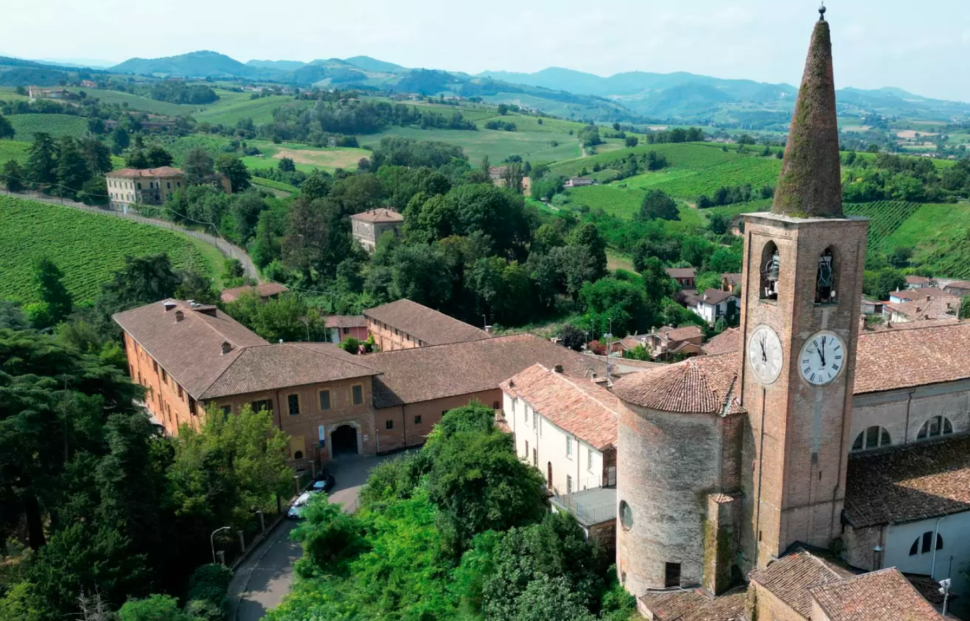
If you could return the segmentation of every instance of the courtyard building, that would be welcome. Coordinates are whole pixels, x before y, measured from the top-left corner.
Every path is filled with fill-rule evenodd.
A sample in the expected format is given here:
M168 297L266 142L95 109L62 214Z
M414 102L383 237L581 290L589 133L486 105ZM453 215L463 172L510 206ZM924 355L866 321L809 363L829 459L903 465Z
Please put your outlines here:
M489 338L488 332L422 305L406 299L401 299L363 312L367 322L368 330L379 350L383 352L396 350L473 341Z

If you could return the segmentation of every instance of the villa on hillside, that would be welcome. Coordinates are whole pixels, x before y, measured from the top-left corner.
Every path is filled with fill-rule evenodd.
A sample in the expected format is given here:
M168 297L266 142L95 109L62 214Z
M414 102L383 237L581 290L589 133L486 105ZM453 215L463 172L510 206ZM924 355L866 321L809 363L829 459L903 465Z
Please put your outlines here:
M169 196L187 186L184 172L177 168L165 166L160 168L140 169L127 168L108 172L105 176L111 207L124 209L133 204L154 205L163 205ZM232 193L230 181L225 175L217 173L212 176L211 183L228 194Z

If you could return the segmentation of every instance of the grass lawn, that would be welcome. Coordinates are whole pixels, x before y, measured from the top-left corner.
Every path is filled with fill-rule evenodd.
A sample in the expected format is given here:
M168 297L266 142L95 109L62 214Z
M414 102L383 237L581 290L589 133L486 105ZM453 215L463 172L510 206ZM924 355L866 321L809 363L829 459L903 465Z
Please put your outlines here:
M20 95L15 92L16 87L11 86L9 87L0 87L0 101L27 101L30 99L25 95Z
M16 160L23 165L27 158L27 153L30 147L30 143L25 141L17 140L0 140L0 166L10 160Z
M476 165L486 155L494 165L513 155L519 155L525 160L536 162L546 162L579 157L581 154L577 137L564 133L544 131L540 132L522 131L511 132L491 130L472 131L391 127L380 133L358 137L361 144L377 147L382 136L400 136L425 141L438 141L461 146L471 162ZM507 119L517 124L522 120L527 120L527 117L514 117L510 115Z
M88 133L87 119L79 116L56 114L22 114L20 115L12 115L7 117L16 132L15 137L18 141L32 142L36 133L45 132L56 138L67 136L78 138L82 137Z
M65 284L77 302L94 299L113 271L123 266L125 255L140 256L167 251L176 269L192 267L212 276L219 274L223 259L218 249L173 231L136 223L112 216L87 213L66 207L2 196L0 200L0 246L6 250L0 254L0 299L13 299L28 303L37 301L33 280L33 264L42 257L51 258L65 274Z

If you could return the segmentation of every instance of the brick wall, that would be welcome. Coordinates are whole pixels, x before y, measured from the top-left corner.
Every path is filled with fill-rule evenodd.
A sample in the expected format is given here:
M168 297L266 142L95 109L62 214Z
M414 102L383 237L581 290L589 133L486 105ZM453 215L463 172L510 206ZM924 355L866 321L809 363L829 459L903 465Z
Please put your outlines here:
M412 337L408 334L391 326L382 323L368 317L368 331L374 338L374 340L382 352L413 348L421 346L420 341Z
M426 439L445 412L477 401L487 406L497 409L501 408L502 391L497 388L492 390L379 409L374 412L375 429L375 449L378 454L395 451L407 447L423 445Z
M135 340L125 333L124 342L131 379L146 388L145 404L152 417L163 426L169 435L178 435L178 426L186 424L198 429L201 423L199 414L205 414L186 391ZM194 410L189 407L193 404L197 405Z
M769 621L807 621L807 619L799 614L769 591L755 583L749 584L747 608L748 612L748 618Z

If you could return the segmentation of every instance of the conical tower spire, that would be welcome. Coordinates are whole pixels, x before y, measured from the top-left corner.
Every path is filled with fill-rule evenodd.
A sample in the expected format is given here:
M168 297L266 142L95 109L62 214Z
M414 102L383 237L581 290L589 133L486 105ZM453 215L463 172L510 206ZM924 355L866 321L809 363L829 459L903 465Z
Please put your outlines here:
M843 214L839 144L830 29L824 17L824 4L820 11L821 17L815 27L787 143L784 160L775 195L772 213L798 217L842 218Z

